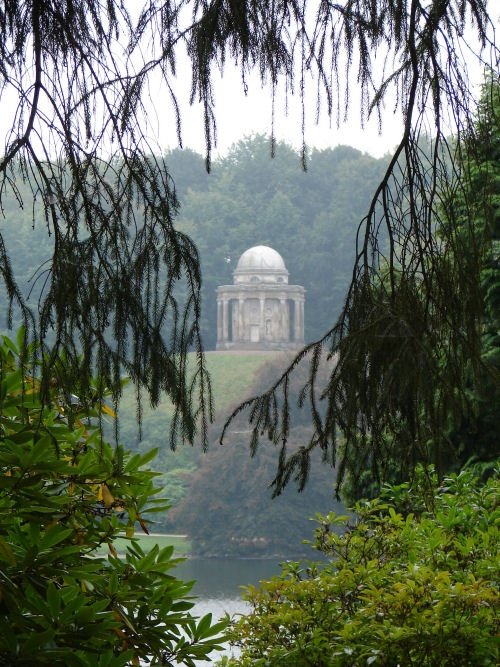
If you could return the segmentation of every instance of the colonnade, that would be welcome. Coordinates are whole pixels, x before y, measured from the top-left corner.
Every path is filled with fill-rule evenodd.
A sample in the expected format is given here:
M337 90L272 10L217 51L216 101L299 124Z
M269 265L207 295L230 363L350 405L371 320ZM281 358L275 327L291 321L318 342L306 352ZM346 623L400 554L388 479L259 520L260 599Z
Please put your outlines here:
M266 348L291 346L298 347L304 343L304 289L299 286L287 286L283 294L283 286L279 287L281 294L276 294L273 288L270 294L259 294L257 290L242 294L235 286L223 286L217 290L217 349L225 349L242 346L258 347L261 345ZM291 330L290 315L290 303L293 303L293 331ZM254 310L258 301L258 313ZM251 318L248 312L252 312Z

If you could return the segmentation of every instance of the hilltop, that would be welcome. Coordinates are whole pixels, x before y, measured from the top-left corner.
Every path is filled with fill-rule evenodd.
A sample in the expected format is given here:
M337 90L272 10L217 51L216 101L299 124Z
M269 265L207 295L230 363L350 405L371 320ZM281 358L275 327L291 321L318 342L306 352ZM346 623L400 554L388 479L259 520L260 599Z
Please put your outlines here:
M119 427L120 441L127 446L142 452L157 448L158 456L153 462L153 468L162 473L159 483L164 487L166 495L176 506L184 496L187 486L187 477L197 469L202 455L201 447L180 444L172 451L169 445L169 434L172 406L167 399L154 409L145 401L143 408L141 430L139 435L136 417L135 395L132 388L126 386L119 412ZM285 355L280 352L232 352L206 352L206 363L211 376L215 413L215 420L210 430L212 447L217 447L218 431L219 425L223 423L233 407L251 396L256 377L260 371L271 363L276 363L281 359L284 366ZM108 428L110 436L112 428Z
M158 410L145 409L143 420L143 439L139 444L136 437L135 414L125 408L134 397L126 397L121 412L121 434L129 433L135 440L135 446L142 451L156 447L160 450L152 466L162 472L160 480L165 487L165 495L173 501L174 508L164 515L155 529L189 534L194 555L227 556L292 557L309 554L309 548L302 545L302 538L312 535L313 526L309 519L318 512L343 511L343 507L333 498L334 471L317 457L312 466L310 482L300 494L292 483L281 496L273 499L270 484L275 473L279 449L271 443L264 443L253 458L249 454L248 429L238 427L230 433L223 448L217 443L222 425L232 409L242 401L266 388L291 359L290 355L280 352L207 352L207 364L211 374L216 408L216 419L210 431L210 446L205 454L200 448L181 445L172 452L167 445L170 405L162 404ZM304 415L290 436L291 446L298 446L307 440L307 419Z

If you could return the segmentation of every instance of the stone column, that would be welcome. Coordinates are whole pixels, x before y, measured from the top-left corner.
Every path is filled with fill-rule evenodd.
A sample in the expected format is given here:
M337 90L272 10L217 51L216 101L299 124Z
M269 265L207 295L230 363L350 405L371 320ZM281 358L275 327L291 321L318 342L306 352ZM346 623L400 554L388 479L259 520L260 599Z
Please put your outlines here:
M239 297L238 304L238 340L242 342L244 341L244 333L245 335L244 326L244 299L241 297Z
M303 342L304 340L304 302L305 301L301 300L299 305L300 313L300 342Z
M217 298L217 341L218 343L222 341L222 315L221 300Z
M281 297L280 302L281 324L280 339L285 342L288 342L289 338L289 334L287 306L287 300Z
M294 336L295 342L300 342L304 336L301 336L301 329L300 306L300 301L296 298L294 301Z
M225 297L223 300L223 306L222 329L222 338L223 342L228 342L228 301Z
M265 339L265 317L264 313L265 301L265 297L261 296L260 297L260 337L259 335L260 341L266 340Z

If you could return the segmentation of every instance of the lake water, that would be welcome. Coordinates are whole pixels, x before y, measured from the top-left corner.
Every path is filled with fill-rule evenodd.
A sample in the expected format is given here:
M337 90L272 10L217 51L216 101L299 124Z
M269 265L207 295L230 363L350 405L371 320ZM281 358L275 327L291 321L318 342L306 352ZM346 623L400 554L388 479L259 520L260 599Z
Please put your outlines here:
M241 586L252 584L257 585L260 580L269 578L280 572L279 562L269 560L239 559L196 559L192 558L182 563L175 569L175 575L185 581L197 580L192 593L198 597L193 613L199 617L211 612L215 621L226 613L233 614L244 613L248 611L248 607L241 597ZM198 665L214 664L203 661ZM232 653L229 646L226 654ZM216 660L216 653L211 657Z

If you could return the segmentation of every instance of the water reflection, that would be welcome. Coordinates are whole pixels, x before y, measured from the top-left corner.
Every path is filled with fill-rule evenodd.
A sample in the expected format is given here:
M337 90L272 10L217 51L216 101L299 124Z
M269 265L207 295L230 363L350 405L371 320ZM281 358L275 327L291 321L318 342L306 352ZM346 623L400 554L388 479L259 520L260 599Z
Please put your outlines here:
M262 580L279 573L280 569L278 561L246 559L196 559L192 558L177 566L175 575L186 581L196 580L192 593L198 597L193 613L199 617L211 612L215 621L227 613L231 615L245 613L250 609L242 599L242 586L251 584L256 585ZM201 666L211 664L205 661L196 663ZM227 646L225 654L231 654L231 649ZM232 653L236 654L238 650L232 649ZM215 654L211 657L216 660Z
M194 594L202 598L207 597L219 599L239 599L241 595L241 587L250 584L257 585L260 580L268 578L280 572L279 563L273 560L247 559L231 559L227 558L215 559L191 558L177 566L175 573L178 577L184 580L197 580L193 590Z

